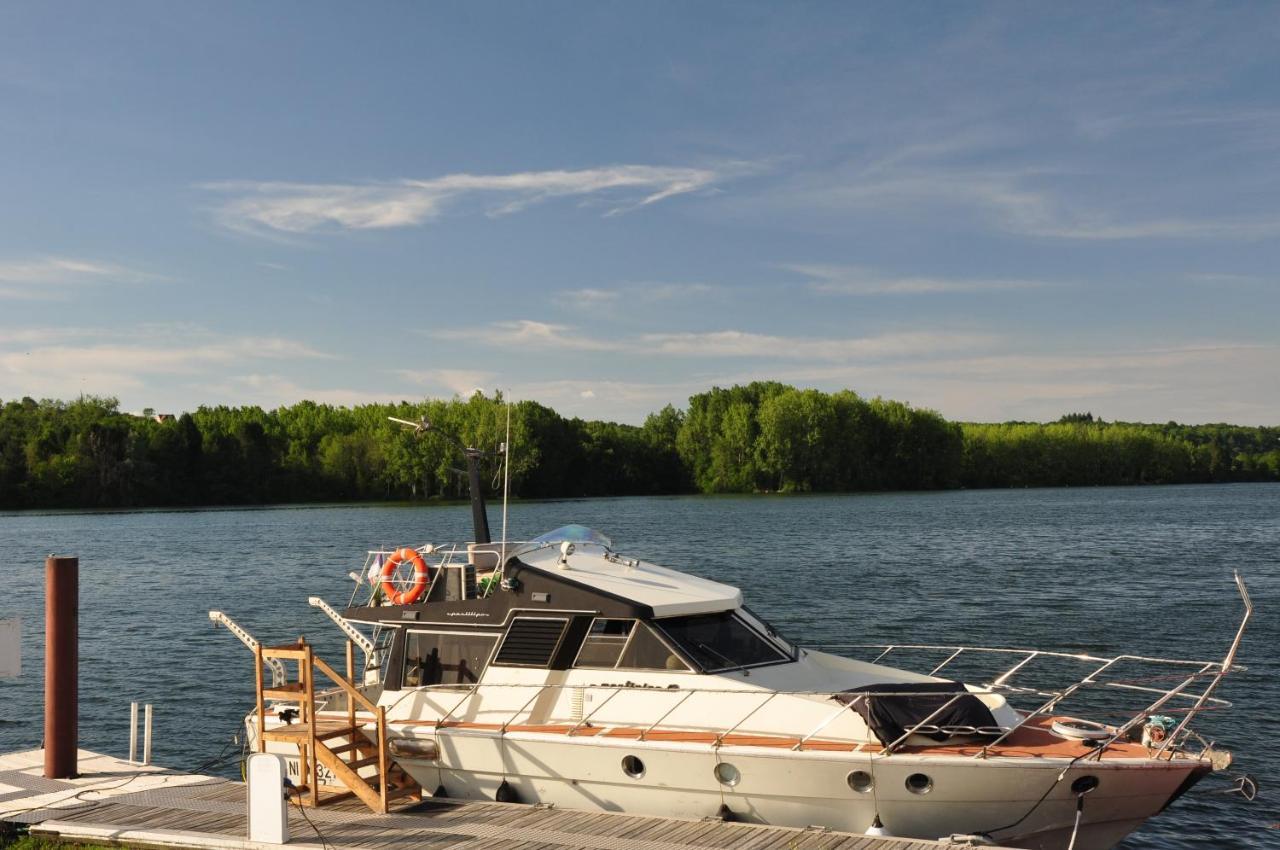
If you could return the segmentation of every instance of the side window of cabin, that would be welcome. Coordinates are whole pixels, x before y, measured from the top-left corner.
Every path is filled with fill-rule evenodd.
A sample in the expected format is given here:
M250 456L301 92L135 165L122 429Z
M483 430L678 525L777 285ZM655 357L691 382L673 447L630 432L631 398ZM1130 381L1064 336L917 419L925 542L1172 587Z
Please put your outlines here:
M574 665L578 667L596 667L613 668L621 656L635 624L635 620L597 618L592 622L589 632L585 638Z
M687 665L645 625L629 619L613 619L597 618L593 622L575 662L574 667L586 667L619 669L689 671Z
M494 634L412 631L407 634L403 666L403 687L411 687L442 684L472 684L476 682L488 660L498 636Z
M687 672L689 668L652 630L643 624L638 623L617 665L619 669L660 670Z

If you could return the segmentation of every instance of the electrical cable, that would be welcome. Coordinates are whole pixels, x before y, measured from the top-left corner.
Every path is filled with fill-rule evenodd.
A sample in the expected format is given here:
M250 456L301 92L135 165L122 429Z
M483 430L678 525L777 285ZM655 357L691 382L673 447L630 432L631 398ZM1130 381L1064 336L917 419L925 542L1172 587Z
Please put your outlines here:
M307 814L304 806L301 801L301 795L299 792L294 798L295 803L304 820L315 833L320 840L323 850L333 850L327 839ZM286 778L285 782L286 786L285 795L287 800L292 796L289 792L291 789L297 791L296 787Z
M117 784L105 786L97 785L91 787L78 789L68 795L33 806L5 811L0 811L0 819L6 819L52 807L65 802L77 800L82 804L76 806L58 807L58 811L78 811L91 809L109 800L86 800L82 795L94 792L114 791L124 787L142 777L163 776L166 780L183 776L199 775L204 771L223 766L240 754L228 751L239 743L239 733L233 733L231 739L216 756L197 766L189 769L157 769L133 773Z

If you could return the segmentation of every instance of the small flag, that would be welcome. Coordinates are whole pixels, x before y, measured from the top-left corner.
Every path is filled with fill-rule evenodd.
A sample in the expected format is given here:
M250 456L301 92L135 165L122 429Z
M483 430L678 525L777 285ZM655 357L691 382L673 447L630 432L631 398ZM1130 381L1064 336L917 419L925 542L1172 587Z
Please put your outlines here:
M376 555L368 573L368 580L371 585L375 585L380 581L383 564L382 556L380 553Z

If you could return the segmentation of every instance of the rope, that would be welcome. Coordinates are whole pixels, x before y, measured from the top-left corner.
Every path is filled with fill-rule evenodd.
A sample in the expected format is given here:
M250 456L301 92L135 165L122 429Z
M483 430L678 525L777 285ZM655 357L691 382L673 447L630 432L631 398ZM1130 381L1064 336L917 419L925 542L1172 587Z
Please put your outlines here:
M1075 850L1076 841L1081 823L1084 807L1084 800L1085 796L1088 792L1082 792L1077 795L1077 810L1072 835L1067 850Z

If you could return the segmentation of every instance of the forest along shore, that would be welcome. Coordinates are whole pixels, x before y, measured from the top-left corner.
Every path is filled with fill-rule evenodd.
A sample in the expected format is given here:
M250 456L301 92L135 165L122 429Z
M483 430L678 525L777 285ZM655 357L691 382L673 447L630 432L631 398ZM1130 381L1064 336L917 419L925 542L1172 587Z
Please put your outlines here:
M683 411L667 405L639 426L566 417L533 400L512 404L512 494L524 498L658 494L892 490L1280 481L1280 427L1103 422L1089 414L1069 414L1053 423L959 423L897 401L799 389L772 381L694 394ZM388 415L415 421L423 417L473 446L495 450L505 437L507 406L501 397L473 397L340 407L306 401L269 411L256 407L202 407L192 413L123 413L113 398L84 397L68 402L25 398L0 404L0 509L254 504L463 497L465 485L454 446L436 432L417 437L387 421Z

